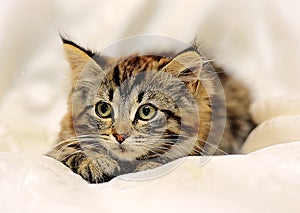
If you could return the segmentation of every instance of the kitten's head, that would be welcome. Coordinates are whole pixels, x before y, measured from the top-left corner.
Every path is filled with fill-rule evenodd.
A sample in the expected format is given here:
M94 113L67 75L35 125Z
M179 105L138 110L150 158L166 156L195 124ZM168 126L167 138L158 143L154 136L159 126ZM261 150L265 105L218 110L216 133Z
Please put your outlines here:
M202 68L202 59L199 53L194 49L187 49L171 57L160 55L140 55L136 54L121 58L113 58L94 53L79 46L68 40L63 40L65 52L71 67L71 90L68 103L68 112L62 121L62 126L60 134L60 141L77 140L80 144L80 149L90 153L105 152L112 157L119 160L135 160L159 158L173 159L188 155L192 150L201 135L199 119L201 109L210 113L209 104L204 102L209 98L199 79ZM210 116L206 114L201 122L206 124L210 123ZM203 137L207 137L207 132L202 131ZM204 103L199 104L201 97ZM202 128L209 128L208 124Z

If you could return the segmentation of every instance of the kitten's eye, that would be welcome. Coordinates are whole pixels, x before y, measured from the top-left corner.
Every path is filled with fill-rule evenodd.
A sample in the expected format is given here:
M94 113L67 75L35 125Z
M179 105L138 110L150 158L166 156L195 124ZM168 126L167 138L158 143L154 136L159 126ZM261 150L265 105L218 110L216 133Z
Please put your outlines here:
M112 108L111 105L105 102L100 102L96 104L96 106L95 110L97 115L102 118L107 118L111 117L112 112Z
M151 119L156 115L157 109L153 106L149 104L141 106L138 110L138 118L142 120L147 121Z

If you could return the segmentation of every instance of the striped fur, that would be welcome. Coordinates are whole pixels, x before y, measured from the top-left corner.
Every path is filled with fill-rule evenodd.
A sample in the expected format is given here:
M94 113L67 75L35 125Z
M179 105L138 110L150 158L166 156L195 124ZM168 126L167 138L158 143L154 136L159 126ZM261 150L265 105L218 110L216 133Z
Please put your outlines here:
M217 79L221 79L225 91L228 117L220 146L216 153L226 152L231 153L236 153L253 125L248 113L249 101L248 90L218 69L219 76L214 74L212 66L198 50L190 48L171 57L155 55L133 55L117 59L100 56L82 48L70 41L64 39L64 48L71 67L71 90L68 101L68 110L61 122L61 129L58 140L58 144L48 154L66 165L91 183L98 183L107 181L120 174L153 168L178 158L189 155L202 155L210 153L211 147L218 146L218 134L212 129L221 127L226 115L221 109L225 98L213 82ZM111 106L112 112L108 118L99 117L99 113L96 113L97 105L103 102ZM139 114L139 109L145 105L153 107L155 114L150 120L142 120ZM210 134L215 144L207 142Z

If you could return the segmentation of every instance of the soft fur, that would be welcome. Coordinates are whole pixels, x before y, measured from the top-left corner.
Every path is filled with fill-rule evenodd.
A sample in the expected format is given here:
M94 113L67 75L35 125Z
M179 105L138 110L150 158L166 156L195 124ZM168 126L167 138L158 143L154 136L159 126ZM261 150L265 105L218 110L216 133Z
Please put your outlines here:
M61 122L61 128L57 146L47 154L60 161L91 183L98 183L107 181L120 174L153 168L178 158L190 155L198 155L230 153L237 153L240 147L253 125L248 113L248 109L250 101L247 89L224 73L218 68L213 66L199 51L196 47L190 47L183 51L167 56L163 54L155 55L131 55L120 58L111 58L94 53L81 47L69 40L63 39L65 51L71 67L71 90L68 101L68 111ZM111 111L108 117L101 117L98 111L104 102L104 112L108 107ZM150 119L142 119L140 114L144 107L148 108L144 112L155 112ZM225 98L223 92L222 85L225 92Z

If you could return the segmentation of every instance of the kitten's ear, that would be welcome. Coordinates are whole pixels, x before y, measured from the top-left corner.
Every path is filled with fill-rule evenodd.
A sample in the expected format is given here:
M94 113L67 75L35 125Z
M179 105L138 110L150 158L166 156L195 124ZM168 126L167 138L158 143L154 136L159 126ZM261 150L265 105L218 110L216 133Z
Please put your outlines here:
M198 52L193 50L189 50L183 52L179 54L162 69L163 71L168 72L176 76L183 81L189 81L198 80L199 78L200 73L202 69L202 59Z
M62 39L64 51L68 60L69 63L72 70L73 71L77 70L81 70L95 55L96 54L89 50L83 48L71 41L64 38L60 38Z

